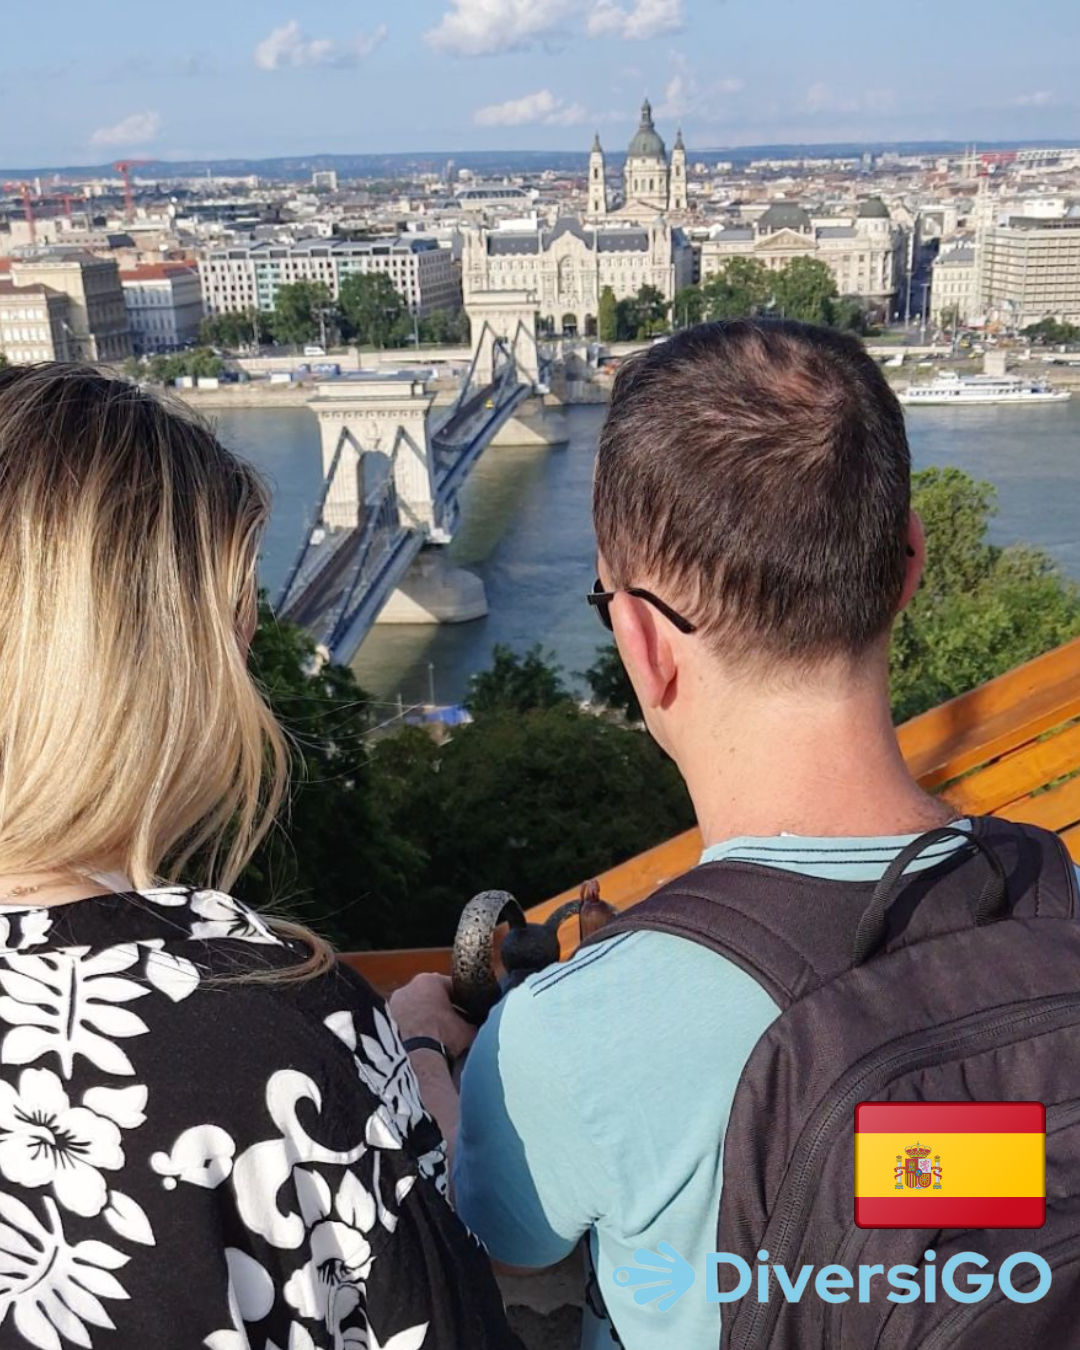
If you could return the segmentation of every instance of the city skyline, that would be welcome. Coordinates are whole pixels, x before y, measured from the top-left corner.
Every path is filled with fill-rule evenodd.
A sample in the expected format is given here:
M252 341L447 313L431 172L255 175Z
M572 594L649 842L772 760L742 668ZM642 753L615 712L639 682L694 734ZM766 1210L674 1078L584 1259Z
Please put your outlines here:
M1080 8L1055 0L1041 8L1039 25L1005 0L987 0L974 23L969 6L914 0L901 12L850 0L825 0L813 7L775 0L776 24L748 0L429 0L399 8L287 0L254 11L189 0L182 30L167 16L123 0L111 0L105 18L65 0L51 8L47 50L43 50L40 20L24 8L6 17L6 44L0 59L0 163L8 167L99 164L118 156L170 160L447 151L586 149L595 130L616 151L628 141L644 93L670 136L681 125L691 150L751 144L963 140L1031 141L1080 137L1080 105L1072 90L1069 53L1080 43Z

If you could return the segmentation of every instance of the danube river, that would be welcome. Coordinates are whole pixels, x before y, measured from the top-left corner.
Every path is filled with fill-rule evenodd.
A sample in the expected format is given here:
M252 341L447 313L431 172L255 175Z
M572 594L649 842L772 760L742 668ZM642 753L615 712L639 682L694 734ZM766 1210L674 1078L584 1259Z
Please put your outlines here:
M588 667L605 636L583 598L595 578L589 504L592 461L603 408L586 406L569 409L571 440L564 448L494 448L485 452L462 494L462 527L448 551L451 562L475 570L484 580L491 611L485 620L450 626L376 626L353 662L360 684L379 700L427 701L432 685L438 702L454 702L463 696L471 673L487 665L496 642L522 651L537 642L572 676ZM1045 548L1074 577L1080 580L1080 397L1067 404L1043 407L925 408L909 413L909 430L916 467L955 465L996 485L1000 511L991 536L1002 544L1020 539ZM244 409L218 415L221 438L260 467L273 483L276 501L263 559L263 581L273 596L294 554L320 490L320 450L315 416L302 409Z

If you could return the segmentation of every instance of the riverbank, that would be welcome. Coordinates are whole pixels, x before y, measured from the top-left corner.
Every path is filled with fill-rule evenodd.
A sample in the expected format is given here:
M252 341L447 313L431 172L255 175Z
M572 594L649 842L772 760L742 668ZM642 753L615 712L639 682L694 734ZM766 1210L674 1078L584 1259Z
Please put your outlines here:
M314 385L298 384L271 385L253 382L249 384L223 385L216 389L192 389L174 388L169 392L194 408L201 410L292 409L305 407L316 392Z

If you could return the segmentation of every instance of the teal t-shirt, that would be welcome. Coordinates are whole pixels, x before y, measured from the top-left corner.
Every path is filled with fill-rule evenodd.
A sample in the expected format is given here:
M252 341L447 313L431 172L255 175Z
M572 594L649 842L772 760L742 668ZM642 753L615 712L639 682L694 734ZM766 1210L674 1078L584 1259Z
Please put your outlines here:
M634 1303L631 1291L615 1285L613 1271L635 1263L634 1250L668 1242L700 1272L714 1246L722 1180L723 1141L738 1080L753 1047L780 1011L769 995L742 969L687 939L639 931L584 949L567 962L532 977L499 1004L470 1050L461 1083L461 1120L453 1176L455 1206L498 1262L535 1268L558 1262L588 1233L593 1270L582 1335L583 1350L614 1350L609 1316L626 1350L652 1350L661 1345L687 1350L716 1350L718 1306L706 1302L700 1281L668 1311ZM828 879L875 881L915 835L852 839L784 837L734 839L705 851L703 862L731 858ZM930 865L959 844L949 839L923 854L911 870Z

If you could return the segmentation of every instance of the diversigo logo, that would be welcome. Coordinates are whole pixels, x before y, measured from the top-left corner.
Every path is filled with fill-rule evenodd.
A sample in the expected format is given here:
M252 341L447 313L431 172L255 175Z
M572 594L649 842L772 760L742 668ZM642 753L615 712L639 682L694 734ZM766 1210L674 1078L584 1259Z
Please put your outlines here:
M916 1229L1038 1229L1045 1223L1045 1108L1038 1102L864 1102L855 1111L854 1222L861 1228ZM885 1297L893 1303L934 1302L940 1294L959 1303L979 1303L995 1286L1015 1303L1033 1303L1043 1298L1051 1286L1051 1268L1039 1254L1023 1250L1006 1258L995 1272L987 1271L988 1260L976 1251L956 1252L939 1266L934 1249L923 1251L921 1264L861 1265L854 1270L838 1264L789 1270L759 1249L756 1269L742 1256L728 1252L709 1253L697 1269L667 1241L634 1251L635 1265L620 1266L611 1275L615 1286L632 1294L634 1301L665 1313L692 1291L709 1303L728 1304L750 1296L763 1303L776 1296L797 1304L809 1292L826 1303L870 1302L872 1281L883 1277L890 1291ZM1013 1275L1021 1268L1018 1288Z
M996 1285L1005 1297L1019 1304L1037 1302L1050 1290L1052 1275L1048 1263L1035 1252L1019 1252L1007 1258L994 1273L986 1271L988 1260L974 1250L955 1253L938 1268L934 1249L924 1251L922 1268L902 1262L883 1272L882 1265L861 1265L854 1270L836 1263L818 1268L808 1264L790 1272L783 1264L770 1264L767 1250L758 1251L756 1268L734 1253L709 1253L705 1259L704 1278L699 1285L694 1267L667 1242L659 1242L657 1252L640 1248L633 1253L636 1265L618 1267L613 1273L613 1283L622 1290L633 1290L633 1300L640 1305L655 1304L657 1312L667 1312L695 1286L709 1304L729 1304L750 1295L762 1304L777 1296L790 1303L799 1303L808 1291L826 1303L870 1302L872 1281L883 1275L890 1290L886 1297L892 1303L936 1302L938 1292L959 1303L979 1303ZM720 1289L719 1277L724 1266L733 1270L738 1280L732 1289ZM1022 1286L1030 1283L1030 1266L1038 1276L1033 1287L1017 1289L1013 1283L1016 1272Z

